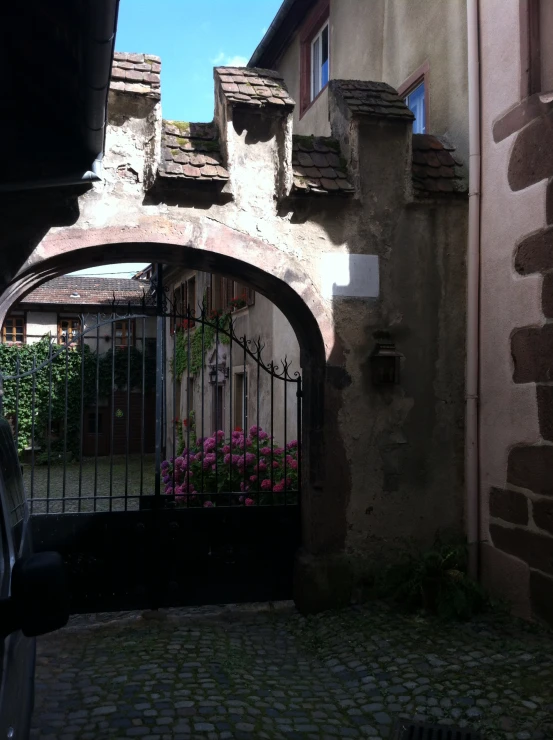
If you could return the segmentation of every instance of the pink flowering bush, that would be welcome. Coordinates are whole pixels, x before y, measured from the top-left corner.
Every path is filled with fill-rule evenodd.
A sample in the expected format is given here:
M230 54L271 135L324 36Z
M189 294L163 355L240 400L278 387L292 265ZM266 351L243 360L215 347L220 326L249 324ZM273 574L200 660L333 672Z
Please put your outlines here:
M298 441L294 440L288 443L285 448L277 446L267 432L253 425L247 434L241 429L234 430L229 440L221 430L203 440L191 436L189 449L185 447L176 458L164 461L160 466L166 495L173 496L177 505L211 508L218 502L222 505L235 504L249 506L263 505L292 504L297 502L298 480Z

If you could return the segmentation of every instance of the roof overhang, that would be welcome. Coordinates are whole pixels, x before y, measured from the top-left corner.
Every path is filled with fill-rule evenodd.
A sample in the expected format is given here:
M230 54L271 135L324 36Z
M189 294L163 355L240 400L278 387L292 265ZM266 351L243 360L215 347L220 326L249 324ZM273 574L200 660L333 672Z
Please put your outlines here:
M0 192L25 190L62 185L73 185L98 180L98 166L104 147L107 100L114 47L119 0L28 0L24 3L4 3L0 12L4 58L9 59L1 103L0 130L5 147L0 185Z
M247 66L254 67L273 69L286 49L291 38L310 10L316 4L317 0L283 0L282 4L264 36L254 52Z

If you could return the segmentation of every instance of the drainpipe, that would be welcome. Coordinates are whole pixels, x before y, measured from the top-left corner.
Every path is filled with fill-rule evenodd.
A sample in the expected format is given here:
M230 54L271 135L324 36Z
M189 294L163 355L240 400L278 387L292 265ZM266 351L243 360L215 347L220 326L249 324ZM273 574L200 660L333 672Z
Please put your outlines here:
M467 334L466 357L466 425L465 448L466 524L469 553L469 575L476 580L479 575L479 442L478 438L479 384L480 255L481 175L480 62L479 27L479 0L467 0L468 57L469 135L469 198L467 264Z

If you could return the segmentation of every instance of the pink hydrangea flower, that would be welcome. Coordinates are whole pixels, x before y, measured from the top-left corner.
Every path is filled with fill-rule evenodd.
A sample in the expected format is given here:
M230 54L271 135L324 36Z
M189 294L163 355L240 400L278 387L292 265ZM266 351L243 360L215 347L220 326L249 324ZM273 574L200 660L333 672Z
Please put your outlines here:
M284 448L280 447L274 449L274 454L280 455L284 453L285 452Z
M204 445L204 450L207 452L215 449L216 445L216 441L214 437L210 437L205 440Z
M298 464L296 460L292 460L290 463L290 468L294 470L297 470L298 466Z
M254 503L253 499L249 498L246 498L245 503L246 506L253 506L254 504Z
M256 461L256 455L252 453L246 453L246 464L248 464L250 465L255 463Z
M271 481L268 479L266 479L261 482L261 486L262 490L271 490Z
M271 453L271 448L266 446L262 448L261 448L260 452L262 455L269 456Z
M222 449L222 452L225 454L231 453L230 452L231 449L229 445L224 445Z
M254 475L250 476L250 482L254 483L255 482L257 481L258 477L257 475Z
M273 491L279 493L284 491L284 481L280 481L280 482L274 485Z
M260 430L258 436L260 440L264 440L268 439L269 436L266 431Z
M272 466L275 470L276 469L279 467L279 463L277 461L273 461Z
M291 440L287 445L287 449L291 450L297 448L298 446L298 440Z
M210 508L214 506L214 505L212 501L205 501L203 505L204 508Z
M257 436L257 435L260 430L256 425L252 425L249 430L249 434L253 437Z

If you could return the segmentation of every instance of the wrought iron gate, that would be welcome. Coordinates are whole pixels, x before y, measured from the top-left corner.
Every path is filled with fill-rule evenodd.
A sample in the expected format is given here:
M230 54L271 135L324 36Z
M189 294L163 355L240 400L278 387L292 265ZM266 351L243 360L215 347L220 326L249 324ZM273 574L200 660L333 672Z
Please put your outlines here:
M204 305L179 312L158 286L153 305L145 297L140 313L114 306L111 315L81 316L80 330L66 335L61 346L46 337L30 352L16 354L12 367L2 367L3 415L10 420L20 454L32 519L35 550L59 550L69 567L73 613L291 598L293 558L300 541L301 449L301 377L285 360L278 365L263 362L263 340L237 336L231 315L208 315Z

